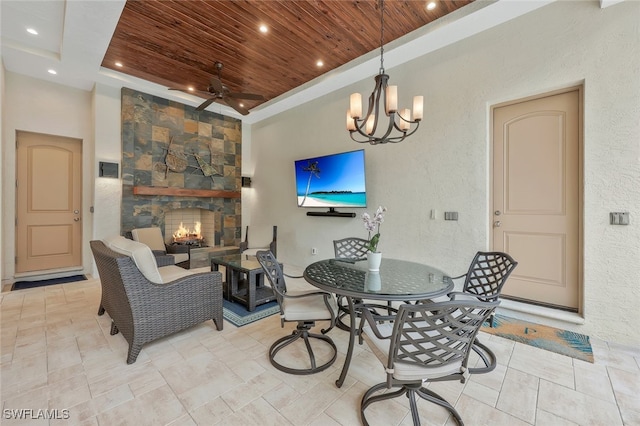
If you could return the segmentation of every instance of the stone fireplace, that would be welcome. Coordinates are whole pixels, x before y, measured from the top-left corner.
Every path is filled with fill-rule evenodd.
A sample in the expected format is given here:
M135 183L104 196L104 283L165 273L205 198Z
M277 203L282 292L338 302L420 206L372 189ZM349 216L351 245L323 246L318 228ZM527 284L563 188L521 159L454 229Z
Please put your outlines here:
M123 190L121 228L123 234L135 228L158 226L163 232L165 242L170 243L180 221L190 221L197 216L202 224L202 233L208 246L239 246L241 235L241 121L207 111L197 111L192 107L129 89L122 88L122 139L123 147L122 172Z

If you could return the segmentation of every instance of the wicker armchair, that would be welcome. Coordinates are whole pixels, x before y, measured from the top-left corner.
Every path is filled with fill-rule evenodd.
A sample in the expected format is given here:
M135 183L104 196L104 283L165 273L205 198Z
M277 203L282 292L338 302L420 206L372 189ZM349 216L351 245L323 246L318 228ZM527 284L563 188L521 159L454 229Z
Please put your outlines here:
M170 281L159 283L151 282L138 267L132 257L112 250L101 241L91 241L90 245L98 270L102 287L102 299L98 314L102 314L106 311L112 319L111 334L116 334L120 331L129 344L127 364L134 363L143 345L157 339L185 329L210 319L214 320L217 330L223 330L222 290L222 281L220 272L191 273L172 265L163 268L173 268L183 271L181 276L172 270L159 272Z

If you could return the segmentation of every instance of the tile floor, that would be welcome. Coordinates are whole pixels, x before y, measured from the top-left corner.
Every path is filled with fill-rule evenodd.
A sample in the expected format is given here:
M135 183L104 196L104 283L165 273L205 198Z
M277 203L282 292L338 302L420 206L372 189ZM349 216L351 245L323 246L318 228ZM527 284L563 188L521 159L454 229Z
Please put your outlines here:
M347 333L335 328L330 334L339 348L338 361L325 372L309 376L295 376L279 372L270 365L266 354L271 342L289 332L282 329L277 315L240 328L225 322L223 331L216 331L211 321L145 346L134 365L125 364L127 345L122 335L109 336L109 315L96 316L101 287L96 279L86 281L0 294L2 425L9 425L202 425L360 425L358 410L359 400L368 387L384 380L382 367L366 344L357 347L347 380L341 389L335 386L347 346ZM481 335L482 340L493 348L499 359L499 366L492 373L472 376L465 385L453 381L429 385L454 404L468 425L640 425L640 349L623 347L592 339L596 363L591 364L490 335ZM411 425L406 398L375 404L366 411L373 425ZM442 408L429 403L420 403L422 425L443 425L456 424ZM10 418L18 409L58 410L58 420L16 420Z

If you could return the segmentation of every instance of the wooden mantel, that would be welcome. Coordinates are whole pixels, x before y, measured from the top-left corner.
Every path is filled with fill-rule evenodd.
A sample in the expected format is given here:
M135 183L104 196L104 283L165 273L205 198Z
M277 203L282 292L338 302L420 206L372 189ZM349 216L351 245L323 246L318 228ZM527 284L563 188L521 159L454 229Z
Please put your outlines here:
M237 191L214 190L200 189L189 189L183 188L163 187L133 186L133 195L153 195L176 196L189 197L212 198L241 198L241 192Z

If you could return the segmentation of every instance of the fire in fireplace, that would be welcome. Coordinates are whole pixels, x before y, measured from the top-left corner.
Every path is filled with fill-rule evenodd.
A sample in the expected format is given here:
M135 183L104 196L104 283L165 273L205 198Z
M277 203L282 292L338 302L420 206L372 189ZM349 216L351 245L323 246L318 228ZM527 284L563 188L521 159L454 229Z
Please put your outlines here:
M198 246L202 244L204 239L201 233L201 223L196 220L193 231L189 228L184 227L184 224L181 222L178 230L173 233L173 242L179 244L198 245Z

